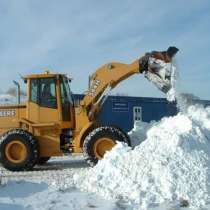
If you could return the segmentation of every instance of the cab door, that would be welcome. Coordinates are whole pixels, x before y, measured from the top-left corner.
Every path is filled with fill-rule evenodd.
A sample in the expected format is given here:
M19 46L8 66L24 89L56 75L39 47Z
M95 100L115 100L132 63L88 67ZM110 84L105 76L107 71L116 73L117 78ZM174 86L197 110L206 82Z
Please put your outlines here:
M41 78L31 79L30 82L30 97L29 102L28 117L30 121L37 123L43 123L58 122L59 120L58 106L56 90L56 78L54 77L51 77L47 78Z
M31 82L28 84L29 98L27 112L27 119L32 122L37 123L39 123L39 91L39 80L37 79L32 79L27 82Z
M58 106L56 90L56 78L41 78L40 81L40 108L39 115L40 123L57 122L59 121L59 117Z
M60 79L60 95L61 95L60 99L61 107L61 111L62 127L65 128L72 128L73 130L75 123L75 115L73 103L72 97L69 84L69 81L67 77L61 76Z
M28 112L29 112L29 119L31 122L40 124L34 134L39 142L40 150L40 157L49 157L57 155L61 155L62 153L60 149L60 128L52 126L48 124L60 124L59 106L57 94L57 85L58 81L56 77L47 77L45 78L38 78L30 80L30 96Z

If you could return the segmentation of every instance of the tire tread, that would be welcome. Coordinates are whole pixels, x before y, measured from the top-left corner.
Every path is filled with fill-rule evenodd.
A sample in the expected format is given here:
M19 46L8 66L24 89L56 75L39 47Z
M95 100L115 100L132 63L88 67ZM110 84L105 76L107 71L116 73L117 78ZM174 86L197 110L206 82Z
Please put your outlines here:
M3 135L0 140L0 161L3 166L7 169L11 171L27 171L32 169L36 163L39 156L39 147L38 142L32 134L25 130L21 129L14 129L10 130L4 134ZM25 143L30 152L24 164L19 164L17 165L9 163L6 159L4 155L4 151L3 151L6 144L13 136L17 136L21 139L23 139L21 141Z

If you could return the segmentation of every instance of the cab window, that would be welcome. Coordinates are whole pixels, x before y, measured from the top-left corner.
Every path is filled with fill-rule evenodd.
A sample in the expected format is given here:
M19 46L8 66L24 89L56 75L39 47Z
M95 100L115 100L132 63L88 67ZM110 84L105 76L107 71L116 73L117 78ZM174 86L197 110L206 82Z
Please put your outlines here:
M61 94L62 110L62 115L63 121L70 121L71 119L71 109L70 109L73 102L71 97L71 93L69 85L69 82L67 78L63 77L61 79Z
M53 108L57 108L56 90L56 82L54 78L42 78L44 79L40 79L40 106L44 107Z
M37 79L32 79L30 82L30 101L35 103L38 104L39 100L39 93L38 95L39 90L38 88L39 84Z
M31 79L30 86L30 101L35 103L41 106L42 107L44 107L56 109L57 107L56 88L56 80L53 78L43 78L41 79Z

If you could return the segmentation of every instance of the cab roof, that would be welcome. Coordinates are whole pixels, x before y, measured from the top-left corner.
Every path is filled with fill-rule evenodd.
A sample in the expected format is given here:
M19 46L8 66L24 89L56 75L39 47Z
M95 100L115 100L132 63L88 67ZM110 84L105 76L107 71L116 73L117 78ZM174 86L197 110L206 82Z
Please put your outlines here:
M23 79L25 80L29 79L44 78L50 78L54 77L63 76L67 77L67 75L66 74L52 73L48 71L46 71L46 72L38 74L33 74L24 76Z

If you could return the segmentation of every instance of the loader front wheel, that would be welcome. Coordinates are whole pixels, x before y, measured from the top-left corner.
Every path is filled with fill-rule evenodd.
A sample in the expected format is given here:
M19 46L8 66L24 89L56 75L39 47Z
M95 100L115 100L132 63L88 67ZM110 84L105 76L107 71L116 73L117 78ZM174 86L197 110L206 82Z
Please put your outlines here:
M99 160L103 158L105 153L111 150L115 145L117 141L125 142L126 143L130 146L130 141L127 135L124 133L119 129L115 127L107 126L103 126L105 127L99 127L95 129L91 132L89 134L85 139L83 145L83 152L87 162L90 166L94 166L98 161Z
M37 140L33 137L33 135L26 131L19 129L9 130L5 135L2 136L0 144L0 161L3 166L7 169L11 171L23 171L32 169L35 164L36 164L38 157L39 153L38 144Z

